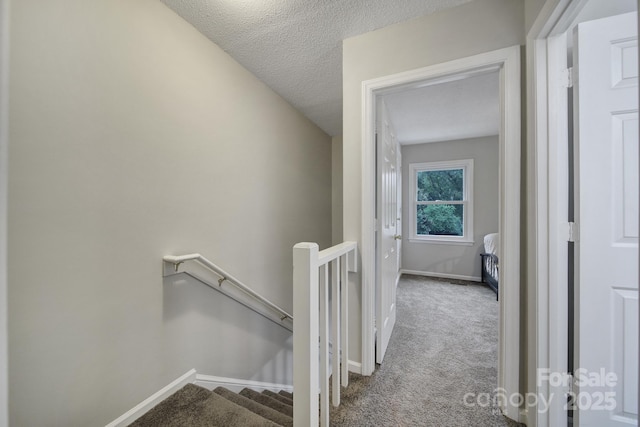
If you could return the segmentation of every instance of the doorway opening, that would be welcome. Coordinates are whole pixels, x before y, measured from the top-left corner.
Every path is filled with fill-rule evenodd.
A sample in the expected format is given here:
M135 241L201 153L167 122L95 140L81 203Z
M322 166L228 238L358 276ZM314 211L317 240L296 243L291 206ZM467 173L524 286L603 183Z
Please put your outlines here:
M499 230L501 253L499 280L501 284L498 365L498 387L508 395L519 393L520 337L520 168L521 163L520 152L521 143L520 124L520 47L516 46L420 69L363 82L363 142L362 234L363 314L362 373L367 375L372 373L375 365L376 336L385 338L384 334L375 331L376 299L375 283L379 267L377 258L376 231L377 227L376 208L376 115L378 110L377 101L379 96L407 88L441 84L476 77L490 73L497 73L499 77L500 125L498 141L499 163ZM518 420L520 409L517 402L504 399L500 408L507 417ZM385 301L379 297L378 302Z
M460 79L432 84L428 81L400 88L391 88L377 93L376 154L376 207L377 211L376 252L376 363L382 363L396 318L396 291L401 273L460 281L488 283L498 293L499 248L499 143L500 121L499 72L494 70Z

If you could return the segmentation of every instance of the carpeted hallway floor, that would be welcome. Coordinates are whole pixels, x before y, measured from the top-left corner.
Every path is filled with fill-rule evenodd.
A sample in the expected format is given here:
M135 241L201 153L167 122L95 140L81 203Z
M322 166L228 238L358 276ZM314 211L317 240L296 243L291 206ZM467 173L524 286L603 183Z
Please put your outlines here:
M493 290L481 284L454 284L424 277L403 275L398 286L396 324L384 362L371 377L351 376L348 389L344 391L342 404L338 409L332 408L331 426L422 426L455 427L514 426L518 425L499 414L493 403L497 382L498 306Z

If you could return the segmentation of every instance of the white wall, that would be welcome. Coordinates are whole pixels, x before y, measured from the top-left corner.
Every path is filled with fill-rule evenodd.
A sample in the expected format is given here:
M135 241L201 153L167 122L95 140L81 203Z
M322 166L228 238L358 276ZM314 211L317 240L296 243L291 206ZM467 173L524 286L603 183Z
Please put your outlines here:
M474 241L473 246L422 242L411 242L408 238L410 230L405 231L402 246L402 269L427 273L436 273L480 279L481 273L479 253L484 252L483 243L484 235L498 231L499 223L499 194L498 190L499 178L499 145L498 136L423 144L402 146L403 223L408 226L411 207L411 196L409 192L409 184L411 180L409 165L413 163L470 159L474 159L473 195Z
M637 10L639 2L636 0L626 0L606 1L594 0L586 3L582 9L579 16L575 20L575 22L581 22L625 13ZM558 0L525 0L525 34L529 32L540 13L547 2L555 7L561 2Z
M361 129L362 125L361 90L363 81L448 61L524 43L524 3L520 0L477 0L472 2L434 14L391 26L345 40L343 46L343 89L344 103L343 107L344 123L343 143L344 181L344 240L361 241ZM352 339L350 359L360 360L360 294L356 290L351 299L353 304L350 335ZM352 288L360 289L360 284Z
M337 244L343 242L343 193L342 189L343 183L343 161L342 159L343 141L341 136L336 136L332 138L332 244Z
M162 255L200 252L290 312L292 307L292 246L299 241L315 241L326 248L331 242L331 139L236 62L161 3L153 0L53 0L45 2L26 0L12 3L11 32L9 224L9 333L11 426L94 426L106 424L193 367L204 374L287 382L289 333L194 281L163 280L161 275Z
M603 2L596 0L591 0L586 3L577 16L574 21L574 25L584 22L608 17L636 11L638 10L638 5L637 0L618 0L614 2ZM573 27L568 33L573 36Z

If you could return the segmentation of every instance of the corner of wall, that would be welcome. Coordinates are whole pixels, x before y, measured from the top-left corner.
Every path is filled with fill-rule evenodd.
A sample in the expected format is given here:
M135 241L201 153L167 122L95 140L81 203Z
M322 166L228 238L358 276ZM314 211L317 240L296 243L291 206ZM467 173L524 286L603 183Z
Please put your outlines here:
M7 216L8 180L8 84L9 62L9 0L0 0L0 427L8 427L8 359L7 296Z
M342 200L343 196L343 140L342 135L332 137L332 219L332 244L334 245L343 242L343 204Z

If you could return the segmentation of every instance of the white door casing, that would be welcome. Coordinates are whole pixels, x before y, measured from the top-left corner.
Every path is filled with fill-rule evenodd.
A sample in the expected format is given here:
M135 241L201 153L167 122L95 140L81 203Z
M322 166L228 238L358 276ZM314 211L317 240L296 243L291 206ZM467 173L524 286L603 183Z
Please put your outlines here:
M615 374L602 384L578 384L576 405L578 425L603 427L637 425L638 407L638 186L638 69L637 14L631 13L578 24L574 39L574 67L575 73L574 100L576 185L576 221L580 230L576 250L576 358L577 380L582 381L588 375Z
M398 153L399 149L392 123L390 122L384 102L380 102L377 124L377 171L376 175L377 185L377 238L376 311L376 363L382 363L395 324L396 314L396 287L399 268L398 261L398 247L396 230L398 225L398 179Z
M376 254L375 221L375 145L376 99L379 93L406 85L443 82L485 72L500 71L501 110L500 149L500 228L502 253L500 279L504 287L500 299L500 342L498 368L498 387L508 395L517 395L520 390L520 177L521 173L520 82L520 45L505 48L401 73L376 78L362 82L362 191L361 210L362 232L361 238L362 284L362 375L372 375L375 365L375 339L374 335ZM510 418L520 421L521 415L517 399L500 402L504 414Z

